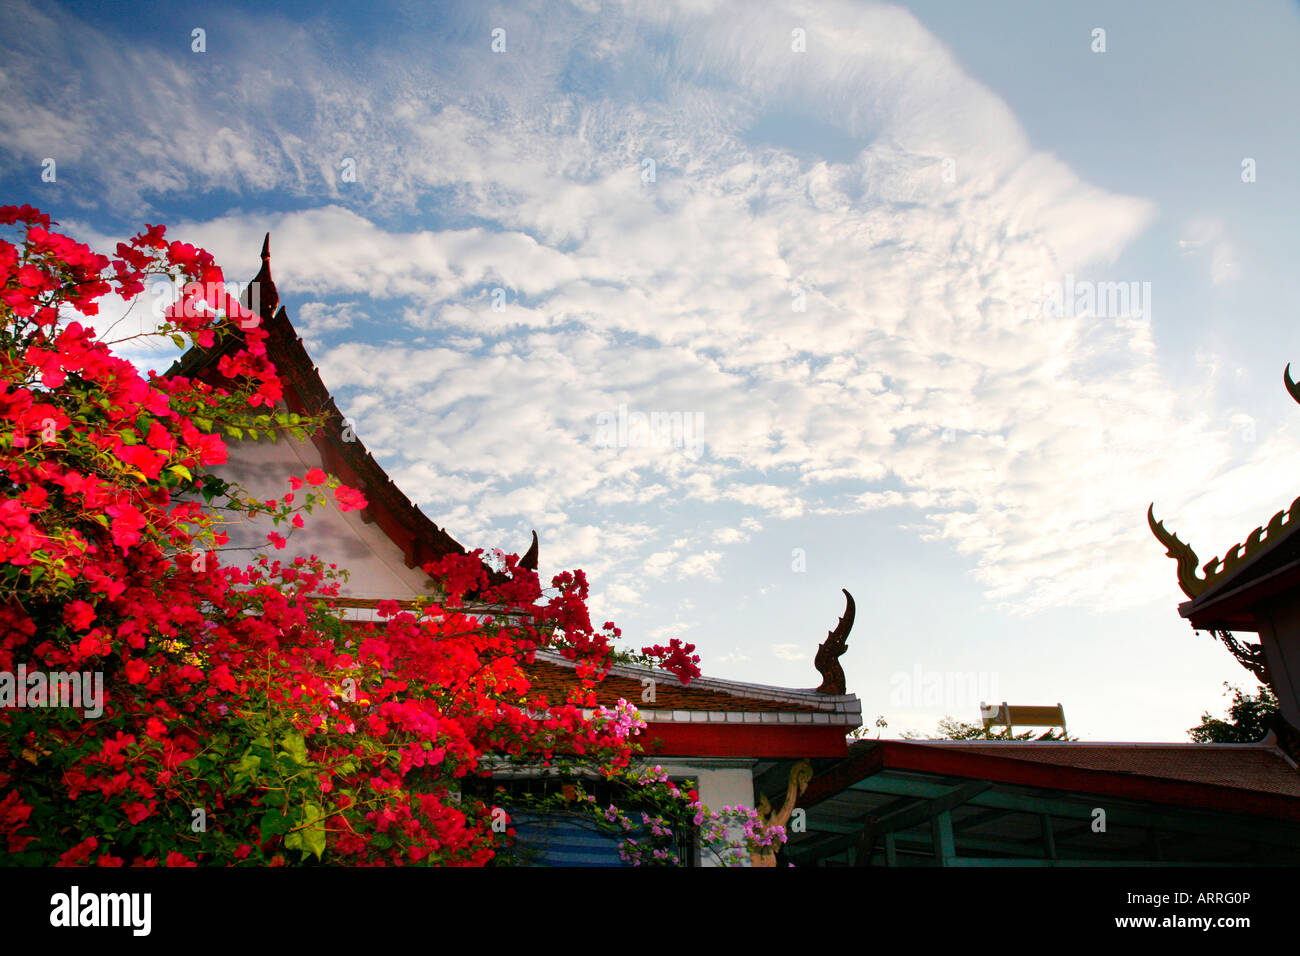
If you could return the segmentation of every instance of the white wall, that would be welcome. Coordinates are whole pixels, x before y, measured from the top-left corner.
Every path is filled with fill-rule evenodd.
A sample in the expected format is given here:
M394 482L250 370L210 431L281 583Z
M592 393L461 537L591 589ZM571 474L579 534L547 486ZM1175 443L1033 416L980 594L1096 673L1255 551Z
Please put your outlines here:
M750 759L704 758L673 758L660 761L649 761L660 765L672 776L689 776L697 779L701 804L719 813L723 807L741 805L749 807L754 806L753 768L755 761ZM709 854L702 854L701 862L705 866L717 866L716 861ZM734 839L743 839L743 828L734 827L730 832ZM743 865L749 866L747 858Z
M244 514L226 513L222 516L231 523L222 529L231 537L226 549L219 554L223 563L247 564L264 554L288 564L296 557L314 554L351 572L350 579L339 588L343 597L409 599L426 594L427 576L418 569L406 568L402 551L376 525L363 522L358 511L340 512L331 491L324 490L329 504L316 507L311 514L304 514L305 528L296 529L286 522L275 527L265 515L254 521ZM228 442L229 458L227 464L210 467L210 471L226 480L236 481L259 500L278 499L290 491L288 476L303 477L312 467L324 467L317 449L311 442L282 437L278 442L262 441ZM266 541L271 530L288 539L288 546L278 551ZM294 505L302 503L310 486L305 485L295 493Z

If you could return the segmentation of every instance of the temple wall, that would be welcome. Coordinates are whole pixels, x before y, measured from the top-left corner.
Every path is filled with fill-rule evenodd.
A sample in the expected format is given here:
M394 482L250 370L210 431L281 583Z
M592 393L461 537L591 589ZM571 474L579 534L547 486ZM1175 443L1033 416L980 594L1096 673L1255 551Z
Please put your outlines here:
M755 761L748 759L703 758L694 759L686 758L670 759L657 761L670 775L695 777L698 781L697 789L703 805L716 812L720 812L724 806L755 806L752 768ZM743 839L743 829L733 827L729 834L736 839ZM717 862L711 859L701 859L701 865L708 867L716 866Z
M295 529L287 521L276 527L265 514L254 521L241 513L225 513L230 542L220 556L224 563L247 564L264 554L287 563L300 556L316 555L350 572L350 579L339 587L342 597L410 599L426 593L427 576L420 570L406 567L401 549L376 525L363 522L359 511L340 512L331 491L324 490L329 503L303 515L305 528ZM278 499L291 490L288 479L292 474L301 478L312 468L324 468L320 454L312 442L282 437L278 442L262 441L228 442L229 462L208 469L219 477L238 483L258 500ZM272 530L289 540L286 548L277 551L266 539ZM302 503L310 486L295 491L295 503Z

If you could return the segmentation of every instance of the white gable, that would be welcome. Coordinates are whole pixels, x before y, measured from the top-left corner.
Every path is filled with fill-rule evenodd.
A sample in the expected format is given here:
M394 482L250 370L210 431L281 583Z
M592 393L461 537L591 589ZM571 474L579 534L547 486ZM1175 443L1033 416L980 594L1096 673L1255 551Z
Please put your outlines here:
M407 568L402 550L374 523L365 523L359 511L339 511L332 492L325 489L329 504L316 507L311 514L304 514L305 527L298 529L285 521L276 527L265 514L254 520L241 513L228 512L223 515L229 523L223 529L231 539L221 554L223 563L247 564L264 554L288 564L296 557L314 554L351 572L349 580L340 586L340 595L353 598L410 600L420 596L432 596L426 586L430 579L418 568ZM258 500L278 499L290 491L289 476L303 477L313 467L327 471L313 442L281 437L280 441L228 441L229 462L208 469L219 477L237 483ZM272 530L288 540L288 546L278 551L266 538ZM309 485L295 492L295 505L304 501Z

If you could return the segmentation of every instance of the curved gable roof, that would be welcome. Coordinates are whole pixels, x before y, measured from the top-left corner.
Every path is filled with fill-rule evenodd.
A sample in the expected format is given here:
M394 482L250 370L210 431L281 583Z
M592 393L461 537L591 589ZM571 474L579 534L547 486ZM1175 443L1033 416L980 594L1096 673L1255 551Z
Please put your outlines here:
M406 565L412 569L450 553L468 553L445 529L435 524L401 491L349 427L325 385L282 305L271 272L268 232L261 253L262 265L244 298L245 307L255 308L265 332L267 355L282 380L285 406L297 415L324 416L324 426L310 437L328 470L364 494L369 504L362 512L363 521L374 522L402 551ZM166 373L218 384L224 379L217 367L221 357L237 350L244 344L242 334L228 335L211 348L191 347ZM257 303L251 300L256 291Z

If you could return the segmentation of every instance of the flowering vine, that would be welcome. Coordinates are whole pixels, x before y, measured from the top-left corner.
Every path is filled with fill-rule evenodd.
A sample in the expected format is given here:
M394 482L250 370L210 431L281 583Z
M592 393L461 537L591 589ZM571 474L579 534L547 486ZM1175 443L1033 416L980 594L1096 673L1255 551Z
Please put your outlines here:
M376 622L346 621L336 602L341 571L315 557L282 562L273 556L316 507L365 508L365 496L316 468L290 480L282 497L262 502L210 470L227 462L227 441L314 436L322 422L284 412L282 384L268 356L259 318L230 294L211 255L150 225L107 257L53 230L50 218L29 206L4 206L0 224L22 234L0 242L0 639L0 862L43 865L484 864L508 846L513 836L489 802L457 796L495 758L542 767L577 758L610 778L629 772L637 719L626 711L591 720L595 686L611 665L616 627L591 625L582 571L557 574L546 589L512 554L489 576L481 553L447 555L423 568L440 586L440 598L408 606L381 601ZM143 375L78 318L97 316L101 297L111 292L132 303L149 275L168 275L183 291L152 335L222 349L217 379ZM247 567L222 562L224 516L233 510L271 523L266 553ZM578 683L565 700L548 702L532 690L525 668L540 647L557 647L574 665ZM664 664L689 679L695 662L686 650L663 649ZM99 688L81 707L68 706L68 693ZM676 826L666 817L648 824L655 840ZM659 781L640 790L668 800L674 789Z

